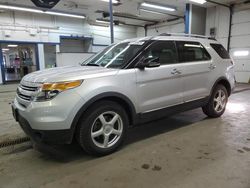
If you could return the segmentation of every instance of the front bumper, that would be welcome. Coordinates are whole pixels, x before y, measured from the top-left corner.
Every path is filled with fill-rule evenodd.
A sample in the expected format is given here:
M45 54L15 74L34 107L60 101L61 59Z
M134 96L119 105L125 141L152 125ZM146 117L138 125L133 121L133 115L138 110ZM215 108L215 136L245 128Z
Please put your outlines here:
M44 143L45 144L67 144L71 143L72 139L73 133L71 129L61 130L38 130L32 129L28 121L21 115L20 115L18 110L12 103L12 109L13 115L16 120L20 125L23 130L31 139L33 141L36 143L40 144Z

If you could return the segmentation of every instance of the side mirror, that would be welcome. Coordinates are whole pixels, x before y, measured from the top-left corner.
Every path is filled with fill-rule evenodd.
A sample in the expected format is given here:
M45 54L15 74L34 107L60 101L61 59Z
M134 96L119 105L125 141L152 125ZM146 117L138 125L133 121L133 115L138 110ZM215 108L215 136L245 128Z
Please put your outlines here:
M147 68L145 67L150 68L159 67L160 65L159 61L159 57L150 57L143 59L137 64L137 68L142 69Z

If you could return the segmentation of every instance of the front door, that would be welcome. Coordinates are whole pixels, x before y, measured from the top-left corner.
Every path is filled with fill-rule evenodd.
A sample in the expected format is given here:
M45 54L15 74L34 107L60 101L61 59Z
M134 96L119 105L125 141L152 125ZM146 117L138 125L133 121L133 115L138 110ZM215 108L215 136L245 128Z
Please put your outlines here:
M178 63L177 52L174 41L157 41L148 48L144 54L144 58L159 58L160 67L140 69L136 69L137 83L137 95L140 112L144 113L183 103L183 98L182 94L183 86L181 75L181 67L182 65Z

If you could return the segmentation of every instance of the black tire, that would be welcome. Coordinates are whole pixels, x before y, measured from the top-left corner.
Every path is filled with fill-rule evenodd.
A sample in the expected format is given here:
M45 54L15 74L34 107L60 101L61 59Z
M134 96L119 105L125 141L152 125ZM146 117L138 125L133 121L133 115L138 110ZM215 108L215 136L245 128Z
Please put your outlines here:
M218 84L214 89L211 96L210 97L209 101L206 106L202 107L203 112L209 117L213 118L217 118L221 116L225 112L226 106L228 99L228 93L226 88L225 87L225 86ZM216 100L218 96L220 91L222 91L222 92L225 97L225 98L222 103L223 103L221 107L216 110L216 104L219 103L214 100Z
M126 135L129 122L128 117L126 112L118 103L111 101L101 101L96 103L92 106L85 112L78 125L77 134L76 134L78 142L83 149L88 153L92 155L98 156L102 156L107 155L114 152L121 146ZM113 129L112 129L105 124L105 126L102 126L103 124L100 117L104 117L105 122L110 123L113 118L112 117L113 113L118 119L113 125L120 128L119 133L121 135L111 133ZM103 133L101 135L96 137L97 138L92 138L92 133L97 133L98 131L94 132L92 131L98 127L99 125L98 129ZM105 137L107 137L108 143L111 142L109 146L105 145ZM99 146L99 142L103 142L103 146ZM111 136L107 136L108 133ZM112 139L114 140L112 144ZM109 120L110 118L110 121L106 121ZM115 115L118 114L118 116ZM109 129L104 128L110 128ZM121 129L122 126L122 131Z

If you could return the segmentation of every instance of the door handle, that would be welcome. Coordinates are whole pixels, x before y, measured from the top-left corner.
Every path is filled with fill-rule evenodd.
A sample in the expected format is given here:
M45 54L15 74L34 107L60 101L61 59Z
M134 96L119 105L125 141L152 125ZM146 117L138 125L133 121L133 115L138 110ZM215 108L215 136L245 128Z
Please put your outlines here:
M177 69L173 69L171 72L172 75L178 75L182 73L181 71Z
M210 64L210 66L208 67L211 71L212 70L216 68L216 65Z

